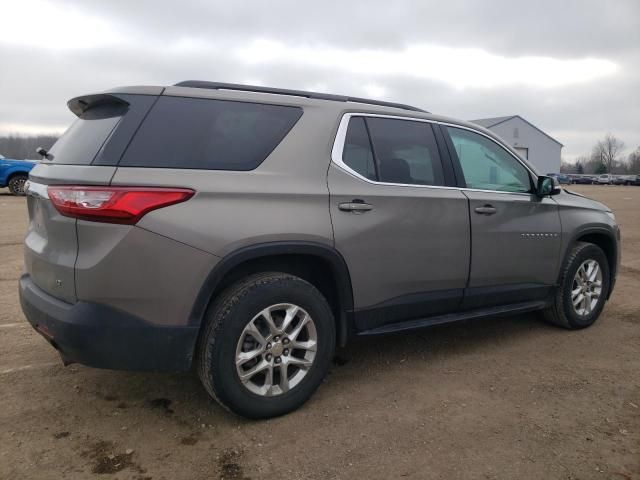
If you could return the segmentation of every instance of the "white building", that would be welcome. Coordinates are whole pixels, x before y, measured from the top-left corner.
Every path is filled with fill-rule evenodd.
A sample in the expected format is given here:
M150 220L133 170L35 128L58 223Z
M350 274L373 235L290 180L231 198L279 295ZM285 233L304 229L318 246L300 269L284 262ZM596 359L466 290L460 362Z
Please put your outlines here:
M472 120L471 121L492 131L499 136L507 143L515 148L517 152L535 166L541 174L556 173L560 171L562 144L523 118L517 115Z

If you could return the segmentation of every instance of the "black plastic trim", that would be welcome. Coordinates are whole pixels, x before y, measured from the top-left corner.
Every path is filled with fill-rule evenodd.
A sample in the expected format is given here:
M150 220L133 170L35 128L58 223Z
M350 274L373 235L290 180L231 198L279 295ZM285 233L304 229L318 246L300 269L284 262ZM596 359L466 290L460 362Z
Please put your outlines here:
M351 315L353 308L353 296L350 275L346 262L340 254L330 246L318 243L301 241L290 241L286 242L268 242L244 247L225 256L213 269L207 277L196 299L189 318L189 325L200 327L208 306L216 289L220 284L225 275L235 267L247 261L259 258L280 255L309 255L321 258L329 262L333 271L341 309L345 313L338 318L338 344L344 345L348 337L353 330Z
M571 246L572 246L577 242L579 238L587 235L594 234L605 235L611 240L615 250L613 255L615 260L612 264L609 265L610 275L610 286L607 299L609 299L614 288L616 280L620 257L620 240L610 227L598 226L585 226L585 227L573 233L566 250L558 273L558 282L559 284L562 273L562 269L570 253Z
M354 312L354 322L356 327L359 331L374 329L393 323L418 318L446 314L456 311L463 297L463 288L414 293L396 297L363 309L359 309Z
M436 141L443 170L445 179L445 186L458 187L457 176L453 160L446 141L445 136L442 131L442 127L438 124L431 124Z
M181 87L224 90L247 91L261 93L295 96L314 99L343 102L350 102L361 103L427 113L426 111L416 107L399 103L389 102L363 98L338 95L307 91L286 89L258 86L216 82L193 80L178 82L173 86Z
M519 314L542 309L546 307L549 303L542 301L532 301L495 307L473 310L465 312L449 314L426 318L411 320L392 324L374 329L359 332L358 335L362 336L386 334L403 332L420 329L432 326L466 320Z
M482 308L486 308L530 301L544 300L548 299L554 287L550 285L527 283L516 283L503 285L466 288L464 292L464 298L460 307L460 311Z
M446 131L445 126L437 124L441 137L445 144L450 160L452 168L454 173L455 181L454 186L461 188L466 188L466 185L463 172L454 146L448 132Z
M25 273L19 281L19 293L21 305L26 318L36 331L58 350L65 364L77 362L91 367L124 370L182 372L191 369L198 331L197 327L171 327L152 324L125 312L103 305L87 302L81 302L70 304L57 299L43 291L33 283L29 275Z

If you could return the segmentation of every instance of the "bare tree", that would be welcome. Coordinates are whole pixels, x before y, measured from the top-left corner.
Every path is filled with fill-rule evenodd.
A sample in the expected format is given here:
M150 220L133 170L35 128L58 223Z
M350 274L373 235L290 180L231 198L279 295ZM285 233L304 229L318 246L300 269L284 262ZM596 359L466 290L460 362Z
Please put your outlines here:
M609 132L603 140L599 141L595 146L593 150L592 159L597 160L605 166L607 172L611 174L613 168L617 166L619 156L624 148L624 142L619 139Z
M563 173L575 173L575 166L574 164L569 162L564 159L561 159L560 172Z
M636 175L640 174L640 146L634 152L630 153L627 160L627 164L628 172L632 174L636 174Z
M576 158L576 171L579 173L594 174L598 168L602 165L599 157L594 159L593 154L591 157L584 155Z

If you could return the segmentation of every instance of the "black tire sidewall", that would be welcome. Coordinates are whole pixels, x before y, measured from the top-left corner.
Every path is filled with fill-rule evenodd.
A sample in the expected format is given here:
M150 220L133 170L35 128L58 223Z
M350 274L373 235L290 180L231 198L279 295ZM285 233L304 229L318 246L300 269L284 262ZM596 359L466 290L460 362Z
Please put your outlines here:
M327 373L335 347L335 325L332 313L323 296L313 286L302 280L294 277L283 277L280 281L249 287L250 291L229 309L221 320L223 322L215 333L220 337L216 341L207 343L213 368L209 369L210 381L218 399L233 412L249 418L269 418L287 413L299 407L313 394ZM298 385L286 393L272 397L266 397L255 394L246 389L238 377L235 364L235 359L237 343L247 323L264 308L280 303L292 303L304 309L313 319L318 337L318 349L311 369Z
M569 324L573 328L584 328L589 326L594 323L601 313L604 307L609 290L610 284L610 273L607 259L603 251L598 247L592 244L583 247L573 259L571 264L568 268L562 287L562 302L563 312ZM593 310L589 315L585 316L578 315L575 311L572 303L571 292L575 275L582 263L590 259L596 260L599 264L602 271L603 282L601 295L598 302Z
M16 191L14 182L20 181L22 178L25 182L28 178L28 176L22 175L16 175L10 179L8 183L8 186L11 193L16 196L24 196L25 194L24 189L23 187L23 191Z

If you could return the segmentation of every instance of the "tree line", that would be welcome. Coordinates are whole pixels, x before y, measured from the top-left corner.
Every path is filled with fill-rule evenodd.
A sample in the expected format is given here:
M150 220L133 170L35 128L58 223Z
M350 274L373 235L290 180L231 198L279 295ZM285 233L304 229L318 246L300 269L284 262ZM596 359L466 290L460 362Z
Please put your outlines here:
M609 133L593 147L591 154L578 157L573 163L563 161L561 165L561 172L566 173L589 174L640 174L640 146L625 157L623 153L625 146L624 142L613 135Z
M42 147L47 150L53 145L58 138L56 135L9 135L0 137L0 155L13 159L39 159L40 157L36 152L37 147Z

